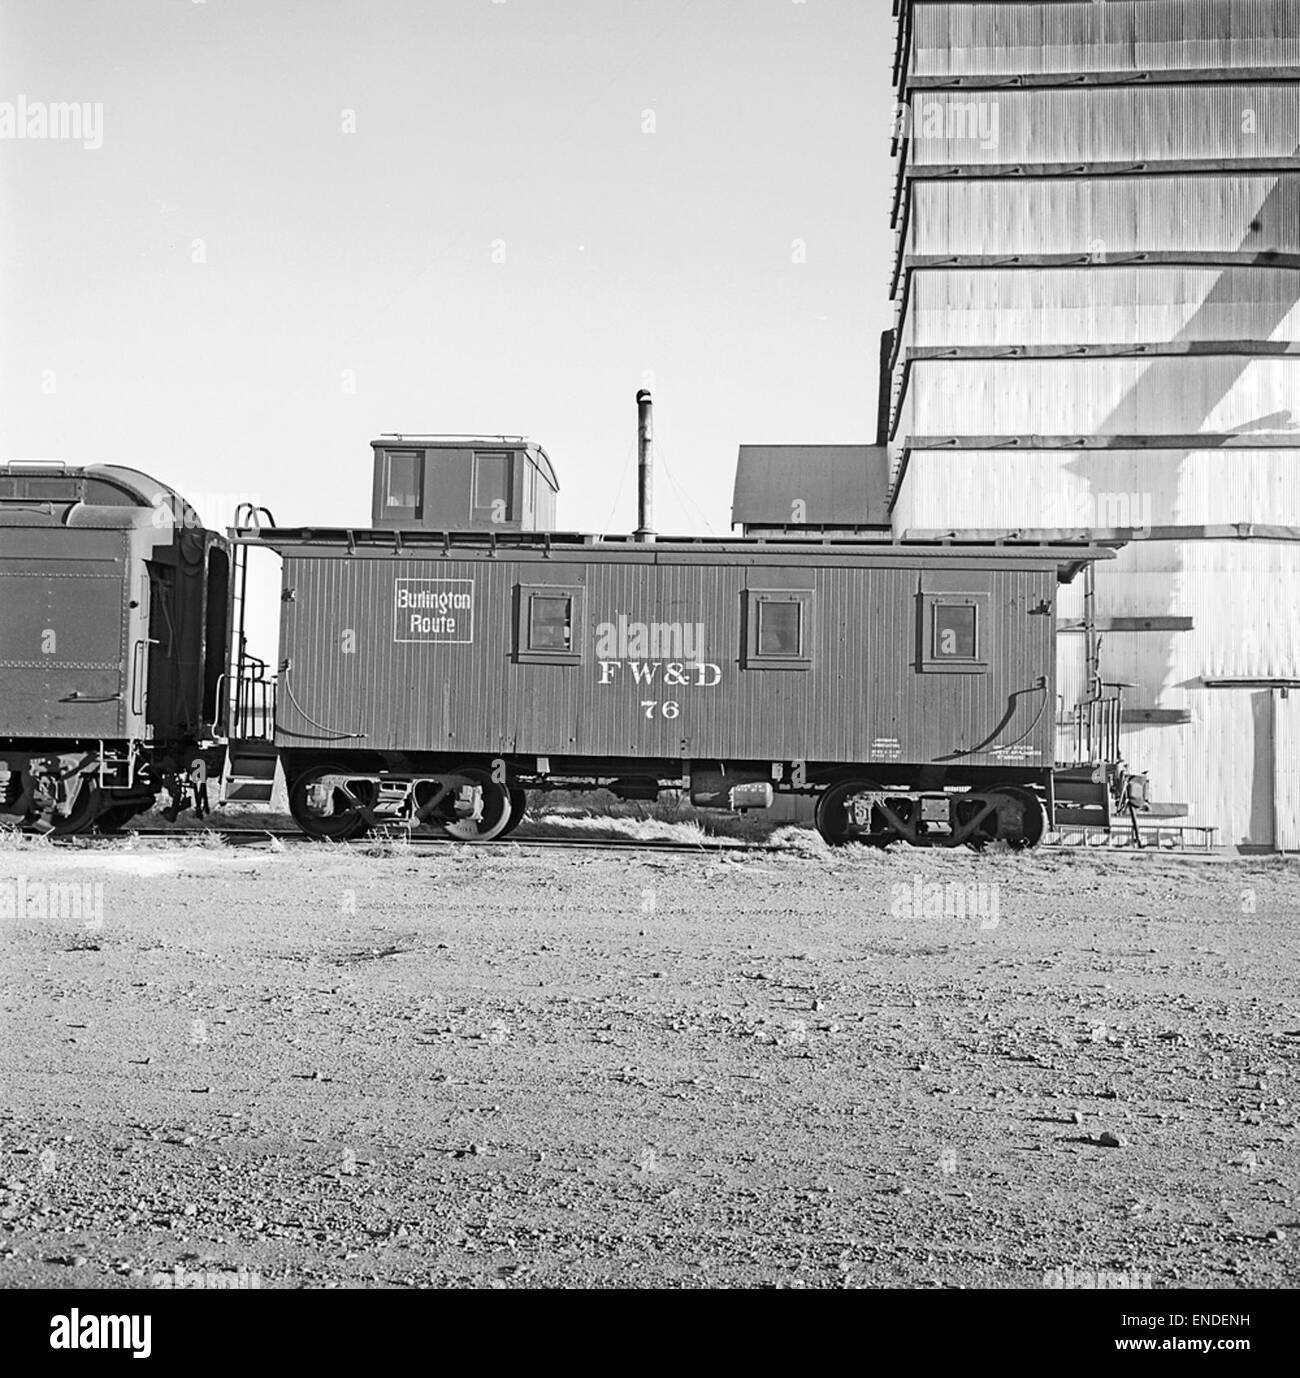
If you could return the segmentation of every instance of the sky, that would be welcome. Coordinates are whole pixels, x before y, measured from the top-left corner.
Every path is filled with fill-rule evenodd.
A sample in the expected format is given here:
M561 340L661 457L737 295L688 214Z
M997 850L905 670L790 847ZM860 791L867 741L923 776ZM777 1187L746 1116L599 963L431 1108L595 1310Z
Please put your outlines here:
M209 524L223 529L242 498L267 504L282 525L368 525L372 438L393 431L526 434L546 447L560 477L559 527L618 532L635 526L635 391L650 385L656 400L656 527L664 534L726 533L737 447L742 443L869 442L875 435L878 334L891 324L890 0L52 0L0 0L0 457L128 464L179 488ZM81 138L4 138L5 103L85 105Z

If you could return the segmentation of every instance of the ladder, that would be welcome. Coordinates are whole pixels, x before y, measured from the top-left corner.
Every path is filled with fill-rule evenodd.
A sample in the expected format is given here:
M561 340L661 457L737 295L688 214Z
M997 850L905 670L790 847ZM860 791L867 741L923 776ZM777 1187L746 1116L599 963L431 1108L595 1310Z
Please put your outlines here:
M220 802L271 802L275 785L277 754L274 744L275 682L265 661L248 653L246 629L247 589L249 546L238 542L234 546L231 603L232 633L227 664L224 708L227 743L226 762L221 781ZM236 508L234 523L237 532L275 526L275 519L267 508L244 502Z

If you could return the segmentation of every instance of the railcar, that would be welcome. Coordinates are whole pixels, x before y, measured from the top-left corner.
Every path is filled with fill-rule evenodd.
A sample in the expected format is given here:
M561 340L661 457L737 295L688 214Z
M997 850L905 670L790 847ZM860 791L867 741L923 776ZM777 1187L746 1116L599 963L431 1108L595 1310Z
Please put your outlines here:
M74 467L45 461L0 463L0 824L22 825L57 834L118 830L166 793L169 811L206 806L208 772L220 766L219 726L230 614L230 552L226 537L205 529L193 509L175 491L140 472L113 466Z
M241 546L274 549L282 561L282 622L274 737L296 822L315 837L349 839L388 821L427 826L468 842L505 837L521 819L527 790L609 789L624 799L654 799L663 789L685 790L696 805L740 809L768 807L780 793L815 798L817 827L829 842L1034 846L1051 826L1056 803L1056 588L1090 562L1113 554L1082 541L1005 543L895 540L884 534L817 538L662 539L649 530L648 397L643 399L640 525L632 537L602 537L541 529L551 504L524 501L529 483L550 491L555 473L539 448L496 438L387 437L375 443L374 511L366 529L259 528L233 532ZM496 516L467 525L460 509Z

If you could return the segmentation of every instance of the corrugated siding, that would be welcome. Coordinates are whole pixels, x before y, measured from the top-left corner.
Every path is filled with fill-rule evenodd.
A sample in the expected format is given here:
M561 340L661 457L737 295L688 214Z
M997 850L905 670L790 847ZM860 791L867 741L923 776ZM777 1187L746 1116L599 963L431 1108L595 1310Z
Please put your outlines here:
M918 270L912 277L910 304L902 326L902 347L926 346L1049 345L1159 343L1178 341L1300 341L1300 270L1265 268L1150 268L1000 270Z
M311 558L287 558L284 577L297 595L285 608L281 655L293 661L280 695L277 741L282 747L527 753L531 754L869 761L877 738L896 738L904 760L930 761L993 739L966 763L997 764L996 746L1023 732L1033 718L1034 693L1025 694L1026 713L997 735L1009 696L1053 670L1051 620L1028 614L1055 590L1055 571L894 568L788 568L608 561L601 563ZM622 614L639 621L703 622L706 660L722 667L721 684L709 688L637 684L626 666L603 686L594 656L595 625ZM984 588L991 592L994 663L987 674L919 674L915 669L919 584L930 590ZM815 663L810 671L758 671L739 668L743 588L813 588ZM573 666L517 665L512 661L514 585L539 581L580 584L586 589L585 664ZM396 577L473 580L475 590L474 639L471 645L394 644L392 629ZM1048 764L1053 747L1050 713L1021 746ZM671 700L681 705L679 717L646 716L643 703ZM356 634L356 654L339 653L349 628Z
M1275 844L1281 850L1300 851L1300 690L1275 690L1273 701L1274 744Z
M990 361L917 361L912 368L898 428L899 438L911 435L1171 435L1243 430L1278 431L1294 429L1300 441L1300 359L1249 359L1214 357L1178 357L1147 361L1120 359Z
M1036 528L1146 525L1114 519L1135 512L1153 525L1252 523L1300 526L1300 447L1295 449L1170 451L1138 450L1090 451L917 451L911 456L908 474L894 511L895 531L965 528ZM1154 559L1161 547L1150 547Z
M1283 66L1300 64L1300 14L1293 0L1107 0L1061 4L922 4L915 6L911 71L918 75L971 75L1052 73Z
M1121 740L1124 754L1132 769L1149 773L1155 798L1190 804L1189 823L1217 827L1219 845L1274 846L1272 773L1273 757L1271 692L1267 689L1202 690L1188 699L1193 721L1185 725L1133 726L1122 728Z
M1173 176L911 180L902 253L909 257L1081 255L1092 262L1077 269L911 269L902 347L1296 340L1300 274L1279 268L1109 265L1124 254L1300 254L1300 174L1262 175L1233 169L1233 160L1293 157L1300 146L1300 84L1198 83L1196 70L1300 66L1300 5L1293 0L1081 0L1077 3L915 5L911 71L917 75L1002 76L1143 71L1187 72L1185 85L913 93L910 159L915 167L1226 160L1221 172ZM1196 619L1191 633L1106 633L1101 653L1106 678L1135 680L1131 704L1190 709L1190 725L1125 728L1127 760L1151 773L1155 798L1192 804L1192 822L1217 825L1224 843L1272 844L1274 809L1300 811L1298 743L1276 716L1275 691L1200 689L1203 676L1293 676L1300 672L1300 547L1276 542L1135 543L1098 571L1099 615L1186 614ZM1295 523L1300 515L1300 453L1296 450L914 453L894 510L896 528L1125 525L1123 507L1158 524ZM912 362L898 435L1171 434L1237 430L1296 432L1300 448L1300 374L1294 361L1219 358L1135 360ZM1066 708L1085 691L1082 635L1058 639L1058 685ZM1061 616L1082 616L1082 581L1061 591Z
M1191 804L1191 822L1216 825L1223 843L1274 846L1273 818L1275 778L1300 775L1295 743L1273 739L1275 691L1266 687L1228 690L1205 687L1207 678L1294 678L1300 675L1300 546L1271 542L1191 542L1128 546L1115 564L1098 569L1097 606L1100 615L1149 615L1163 613L1192 616L1195 626L1184 632L1104 633L1100 652L1105 679L1134 683L1124 694L1131 705L1186 709L1192 716L1187 725L1132 726L1124 731L1124 750L1130 765L1151 774L1156 798ZM1063 637L1057 665L1073 678L1077 648L1064 645L1082 637Z
M1231 689L1206 688L1206 678L1294 678L1300 675L1300 547L1275 542L1189 542L1129 546L1117 562L1098 567L1097 606L1099 615L1188 615L1195 621L1191 631L1103 633L1100 651L1104 679L1134 685L1124 691L1126 705L1185 709L1192 715L1189 724L1133 725L1123 729L1123 750L1130 767L1150 774L1155 799L1191 804L1190 823L1218 826L1222 844L1258 846L1287 845L1282 831L1274 835L1275 794L1279 820L1290 818L1300 794L1300 742L1277 728L1280 693L1267 687ZM1084 638L1076 633L1058 639L1058 688L1068 705L1084 691ZM1080 616L1081 608L1077 598L1061 606L1061 615Z
M1300 85L1219 85L965 92L921 91L912 96L909 159L912 166L1076 163L1282 157L1294 156L1300 143Z
M1142 251L1241 252L1300 252L1300 174L1289 173L1272 176L1208 174L1184 177L1067 178L1043 180L923 180L913 185L906 251L909 255L1083 254L1095 257Z
M1136 701L1146 706L1183 707L1205 678L1300 678L1300 546L1277 543L1255 543L1268 554L1271 567L1250 567L1260 563L1257 552L1241 557L1242 543L1210 542L1170 544L1172 556L1183 559L1184 568L1163 572L1136 572L1111 565L1097 572L1097 613L1104 616L1186 615L1194 618L1193 630L1176 632L1109 632L1104 635L1102 653L1106 679L1137 682Z

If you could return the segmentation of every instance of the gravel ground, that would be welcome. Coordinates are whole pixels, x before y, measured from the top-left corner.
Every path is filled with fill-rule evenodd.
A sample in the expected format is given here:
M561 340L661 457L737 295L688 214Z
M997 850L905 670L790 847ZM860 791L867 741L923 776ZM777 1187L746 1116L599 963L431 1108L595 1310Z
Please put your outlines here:
M249 849L138 843L91 850L12 844L0 851L0 1286L805 1286L809 1287L1284 1286L1297 1282L1300 866L1295 861L900 852L656 855L493 848ZM80 915L51 884L89 886Z

